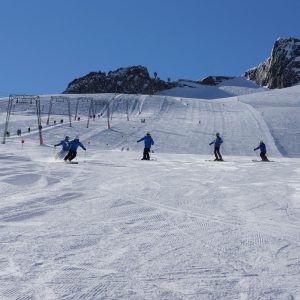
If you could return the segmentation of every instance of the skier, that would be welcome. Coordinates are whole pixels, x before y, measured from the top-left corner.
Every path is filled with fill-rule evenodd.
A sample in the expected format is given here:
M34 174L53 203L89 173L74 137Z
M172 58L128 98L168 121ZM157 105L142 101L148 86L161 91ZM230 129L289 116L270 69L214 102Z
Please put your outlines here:
M149 131L148 133L147 131L146 136L145 136L137 141L137 143L143 141L144 141L144 147L143 156L142 160L150 160L150 155L149 153L152 145L154 145L154 142Z
M208 144L210 145L214 144L214 149L215 161L223 161L223 159L220 153L220 147L223 142L223 139L221 138L219 133L217 131L216 135L216 139L210 143Z
M63 158L65 157L69 150L69 136L65 136L65 139L60 141L60 143L54 145L55 149L58 146L62 146L62 149L57 153L56 158L64 159Z
M258 150L259 148L261 152L260 151L260 156L263 162L264 161L269 161L266 155L266 146L263 141L260 141L260 142L259 146L254 149L254 151Z
M83 144L79 141L79 137L77 136L76 135L75 139L69 142L69 151L67 155L65 156L64 160L66 163L68 159L70 163L74 158L75 158L77 154L77 149L79 145L83 150L87 151Z

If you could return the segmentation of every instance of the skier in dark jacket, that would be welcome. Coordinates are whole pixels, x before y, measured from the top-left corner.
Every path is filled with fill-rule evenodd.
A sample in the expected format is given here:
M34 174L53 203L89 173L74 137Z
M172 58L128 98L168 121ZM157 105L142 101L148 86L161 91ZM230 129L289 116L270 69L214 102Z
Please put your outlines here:
M223 159L220 153L220 147L223 142L223 139L221 138L219 133L217 131L216 135L216 139L209 144L210 145L214 144L214 149L215 161L223 161Z
M54 145L55 149L58 146L62 146L62 149L57 153L56 158L60 158L63 159L65 157L69 150L69 136L66 136L64 140L60 141L60 143Z
M259 149L260 149L261 153L260 151L260 156L263 162L264 161L269 161L266 155L266 146L263 141L260 141L260 142L259 146L254 149L254 151L255 151Z
M69 151L67 155L65 156L64 161L66 162L68 159L70 163L74 158L75 158L77 154L77 150L79 146L84 150L86 151L86 149L83 144L79 141L79 137L77 135L76 138L73 140L69 142Z
M150 150L152 145L154 145L154 142L151 136L150 132L147 132L146 136L145 136L137 141L138 142L144 141L144 149L143 156L142 160L150 160Z

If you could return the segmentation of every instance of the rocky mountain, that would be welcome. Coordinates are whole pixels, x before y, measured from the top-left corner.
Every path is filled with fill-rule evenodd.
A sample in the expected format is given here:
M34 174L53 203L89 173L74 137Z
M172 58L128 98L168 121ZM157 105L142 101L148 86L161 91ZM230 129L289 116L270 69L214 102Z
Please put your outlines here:
M201 84L208 85L213 85L211 86L217 85L221 83L226 80L234 79L236 77L224 76L209 76L207 77L206 77L201 80L200 80L196 82Z
M92 72L80 78L73 80L68 86L64 93L69 94L98 93L114 93L137 94L153 94L156 92L174 87L176 83L167 82L160 80L157 76L153 78L150 77L147 68L142 66L134 66L126 68L120 68L114 71L111 71L107 73L101 72Z
M300 80L300 40L295 38L279 38L275 43L270 57L267 61L260 64L260 65L245 72L244 76L262 86L265 86L271 89L278 88L283 88L291 86L299 82Z
M70 94L107 93L144 94L152 94L175 87L182 87L187 85L186 82L196 83L201 85L214 86L218 85L224 81L235 78L228 76L209 76L197 81L190 80L166 81L160 79L156 74L151 78L146 67L142 66L131 66L133 67L121 68L107 73L103 72L92 72L80 78L76 79L71 82L63 93ZM271 89L288 87L300 82L300 40L295 38L280 38L275 43L270 58L256 67L246 71L243 76L261 86L265 86Z
M131 66L133 67L121 68L107 73L103 72L92 72L80 78L76 79L71 82L63 93L68 94L77 94L100 93L113 93L136 94L150 94L176 87L180 87L187 86L186 82L196 83L204 85L217 85L225 80L233 79L235 77L223 76L210 76L198 81L189 80L167 81L168 82L162 80L158 77L151 78L146 67L142 66Z

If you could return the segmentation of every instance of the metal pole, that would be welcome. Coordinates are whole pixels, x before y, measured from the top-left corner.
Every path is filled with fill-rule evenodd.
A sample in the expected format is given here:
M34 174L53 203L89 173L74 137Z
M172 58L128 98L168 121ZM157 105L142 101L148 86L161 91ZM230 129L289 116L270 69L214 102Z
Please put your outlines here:
M51 96L49 106L48 116L46 124L49 125L49 121L52 109L52 105L53 99Z
M93 121L95 121L96 111L96 105L93 98L91 100L92 104L93 116Z
M92 101L91 100L89 107L88 116L87 125L87 129L89 127L89 123L92 109Z
M40 145L44 144L43 143L42 130L41 119L41 115L40 100L39 96L35 99L36 103L37 116L38 126L39 133Z
M71 112L71 105L69 97L67 100L68 105L69 119L69 123L70 127L72 127Z
M3 144L5 144L7 132L8 130L8 126L11 112L13 101L13 96L9 96L8 104L7 113L5 125L3 140Z
M111 128L110 123L110 119L109 121L110 117L110 104L108 99L107 104L107 120L108 128L109 130Z
M129 105L128 101L129 102L127 97L126 106L126 111L127 117L127 121L129 121Z
M75 111L75 115L74 120L77 120L77 116L78 112L79 100L81 99L77 99Z

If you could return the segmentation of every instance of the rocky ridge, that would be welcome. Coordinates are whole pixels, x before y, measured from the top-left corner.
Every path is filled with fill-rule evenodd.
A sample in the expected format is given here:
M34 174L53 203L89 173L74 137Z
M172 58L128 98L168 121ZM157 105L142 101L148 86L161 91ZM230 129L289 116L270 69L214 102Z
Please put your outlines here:
M137 94L153 94L158 91L168 89L174 87L176 84L169 82L165 82L157 77L151 78L146 67L140 66L134 66L126 68L120 68L114 71L111 71L106 74L105 72L92 72L80 78L73 80L68 86L64 93L68 94L99 93L114 93Z
M247 70L244 75L248 79L254 81L261 86L265 86L271 89L278 88L283 88L292 86L300 81L300 39L292 38L279 38L275 43L270 56L267 60L256 67L251 69Z
M176 87L181 87L187 85L182 80L174 81L169 80L167 81L161 80L154 72L154 77L150 77L149 73L146 67L142 66L131 66L133 67L122 68L106 73L101 71L97 72L92 72L80 78L76 79L71 82L63 93L70 94L108 93L143 94L154 94L161 91ZM248 70L244 73L244 77L257 83L258 85L267 87L271 89L288 87L300 82L300 39L292 38L280 38L275 43L270 58L256 67ZM227 80L235 78L230 76L209 76L198 81L188 80L184 81L205 85L217 85Z

